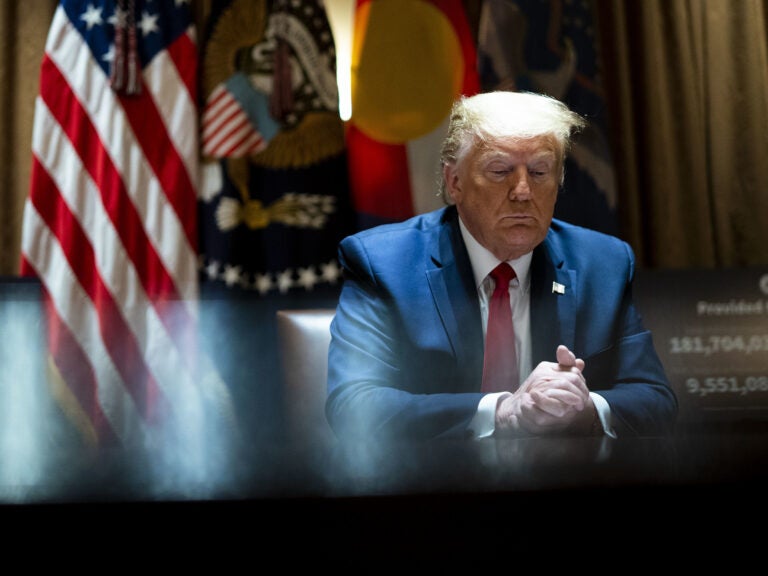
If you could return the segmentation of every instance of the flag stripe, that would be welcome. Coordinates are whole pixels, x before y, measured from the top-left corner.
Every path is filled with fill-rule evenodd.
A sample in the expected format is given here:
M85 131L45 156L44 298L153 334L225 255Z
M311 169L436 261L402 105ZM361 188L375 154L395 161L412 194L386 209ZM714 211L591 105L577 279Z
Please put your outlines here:
M42 288L42 298L44 305L47 319L48 335L52 355L58 365L59 373L68 374L73 381L77 381L80 385L69 390L74 396L82 412L88 415L88 421L80 423L89 429L88 437L101 437L110 442L114 442L115 434L98 401L98 384L96 376L83 350L63 320L57 313L51 294L44 286ZM35 275L36 271L30 262L23 254L21 260L22 275L28 276Z
M67 259L78 282L90 299L95 304L101 337L129 393L133 398L142 417L150 421L156 414L158 395L157 386L144 361L133 334L126 324L115 301L99 275L92 246L76 219L59 195L55 184L45 170L35 161L33 168L34 179L33 183L37 192L32 202L45 225L57 239L63 250L63 256Z
M197 105L196 99L198 78L196 34L193 26L190 26L185 33L167 47L166 51L168 56L172 62L172 66L167 66L168 70L176 71L178 74L178 79L182 82L189 99L190 104L196 109ZM183 132L188 135L190 134L188 129ZM177 83L166 83L173 86ZM181 88L180 84L176 88Z
M230 134L226 141L217 149L223 156L235 155L249 148L251 143L255 141L257 145L263 140L250 128L250 122L240 126Z
M266 148L267 144L265 140L256 132L251 130L243 140L239 146L231 151L230 155L234 157L245 157L243 156L254 154Z
M229 138L231 134L249 123L246 116L233 100L232 106L227 108L226 113L222 115L223 124L217 127L215 131L209 130L203 131L206 138L206 149L210 149L215 150L219 147Z
M102 145L101 140L92 123L89 115L82 108L76 97L69 88L69 84L50 59L44 58L42 67L48 81L40 89L41 96L78 151L84 166L97 184L102 196L102 200L113 221L122 241L139 273L143 287L151 297L178 297L173 280L167 272L148 237L141 218L127 193L124 183L108 152Z
M35 154L34 175L40 170L55 180L56 191L69 208L73 218L77 219L79 228L87 235L89 244L83 249L95 253L96 265L115 300L119 302L134 302L141 309L147 309L144 314L127 314L126 320L139 341L139 349L147 350L146 361L166 395L175 396L184 385L185 379L190 380L194 377L190 372L168 371L166 357L171 357L173 367L182 364L179 355L192 346L187 338L192 334L184 314L179 314L176 309L183 305L172 301L155 302L154 308L141 288L135 269L125 253L109 218L98 201L99 193L77 154L42 100L37 99L36 118L33 137ZM73 254L80 254L80 250L73 249L66 252L71 260ZM168 333L179 334L176 340L168 339ZM155 314L156 310L162 311L163 321ZM97 245L103 250L96 252L90 248ZM35 182L34 188L42 187L40 183ZM169 328L163 331L162 321ZM37 194L43 195L45 188Z
M203 130L204 152L207 156L216 157L234 156L258 152L265 147L266 143L259 132L255 130L250 120L237 101L226 90L223 95L217 96L211 107L206 109L203 118Z
M34 159L42 165L56 183L58 191L88 236L91 244L100 248L96 253L100 272L118 301L129 302L146 301L146 296L136 275L136 270L125 251L109 216L99 200L99 191L88 173L83 167L81 159L46 106L43 100L38 98L36 102L33 142Z
M69 378L80 383L73 391L79 404L89 416L87 424L92 426L94 435L105 439L111 443L117 438L110 422L102 410L98 397L98 385L97 378L84 352L62 318L58 316L56 308L49 294L46 290L43 297L45 302L46 316L49 320L49 341L55 343L52 351L53 357L57 359L59 373L67 374Z
M197 370L208 362L198 356L196 345L198 284L197 271L197 186L199 159L196 38L185 2L158 0L125 8L142 11L135 30L137 43L127 47L126 58L140 57L140 94L120 94L110 81L116 29L129 21L117 16L117 4L95 0L61 0L50 28L40 70L40 90L35 109L32 174L22 233L22 274L40 278L47 310L49 349L58 379L72 394L64 395L75 411L91 421L80 429L98 437L98 442L145 442L148 432L186 433L190 429L179 409L190 410L201 397ZM206 370L206 382L216 388L222 407L228 401L220 381Z
M207 103L203 113L202 120L203 129L202 134L204 143L218 131L222 129L233 115L235 115L239 109L239 105L229 92L221 84L214 92L211 100Z
M104 203L119 220L116 224L150 295L194 298L196 293L176 292L185 285L175 286L169 271L178 270L178 276L189 278L196 266L194 250L182 240L186 234L155 176L147 165L140 147L128 125L129 121L113 91L109 87L108 79L93 58L80 36L65 17L58 27L61 31L52 37L61 39L48 49L44 58L41 75L47 79L41 86L41 95L48 101L62 99L57 108L50 107L58 119L66 118L74 130L87 130L75 144L85 158L92 161L85 164L105 194ZM157 139L165 139L160 123L155 125ZM53 30L57 28L56 18L65 13L59 11L54 21ZM125 174L130 187L121 179ZM156 250L162 250L162 261Z
M194 214L188 211L195 211L196 192L186 168L177 151L173 141L169 139L167 131L159 128L165 127L165 120L155 105L153 99L144 91L141 97L121 96L121 105L133 130L145 158L158 178L161 187L174 210L179 216L188 242L191 247L196 246L196 228ZM161 69L155 61L148 71Z
M189 188L183 189L184 195L178 200L196 207L197 194L195 178L199 169L199 141L196 131L190 131L189 120L197 116L198 112L196 99L197 71L195 64L197 57L197 51L193 39L193 28L169 46L167 56L161 52L144 72L145 83L165 122L166 130L175 147L179 151L180 161L185 165L188 176ZM191 224L187 224L187 238L193 251L197 247L196 218L190 217L188 207L180 207L176 203L177 213L182 221L191 220Z
M204 138L208 138L214 134L229 122L231 118L237 114L240 109L239 105L229 92L226 91L222 85L217 90L218 94L215 95L214 100L206 106L203 116L203 134Z
M73 336L86 358L79 367L81 371L72 370L76 360L67 356L72 350L71 344L59 349L56 338L50 342L51 352L67 382L76 384L73 388L79 398L85 395L88 400L93 397L88 381L82 382L76 379L82 374L81 370L91 370L98 378L95 395L112 428L119 437L124 438L129 434L128 429L133 429L143 421L121 383L121 379L100 336L98 314L93 304L77 282L66 257L35 209L32 203L26 203L24 227L37 230L33 238L28 238L25 248L28 260L32 265L34 271L51 293L56 313L47 319L55 327L59 320L66 329L66 333L61 333L61 326L53 336L67 333ZM84 408L90 409L89 416L94 420L93 406L85 404ZM85 392L79 390L85 386Z

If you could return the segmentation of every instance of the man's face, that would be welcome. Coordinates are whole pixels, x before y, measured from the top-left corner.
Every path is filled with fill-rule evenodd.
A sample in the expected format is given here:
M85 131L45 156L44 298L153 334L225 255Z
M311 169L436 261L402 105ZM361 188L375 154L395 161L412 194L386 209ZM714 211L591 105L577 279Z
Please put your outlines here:
M549 136L540 136L533 139L498 141L471 148L455 165L445 165L444 170L447 191L453 200L460 216L473 237L502 261L517 258L530 251L545 238L553 215L562 170L555 139Z

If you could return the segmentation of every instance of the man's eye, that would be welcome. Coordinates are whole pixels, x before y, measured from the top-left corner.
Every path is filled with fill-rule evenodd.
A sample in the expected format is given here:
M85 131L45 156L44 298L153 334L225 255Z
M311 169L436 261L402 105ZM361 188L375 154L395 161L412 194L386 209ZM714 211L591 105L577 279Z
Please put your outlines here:
M497 181L502 181L506 178L510 171L506 169L487 169L487 176L490 180Z

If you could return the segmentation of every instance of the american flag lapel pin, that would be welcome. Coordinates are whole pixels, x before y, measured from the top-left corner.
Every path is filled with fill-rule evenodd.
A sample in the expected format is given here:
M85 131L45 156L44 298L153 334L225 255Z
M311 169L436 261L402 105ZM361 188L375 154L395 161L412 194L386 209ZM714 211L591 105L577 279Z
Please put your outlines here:
M552 287L552 293L560 294L561 295L565 294L565 285L561 284L557 282L553 282Z

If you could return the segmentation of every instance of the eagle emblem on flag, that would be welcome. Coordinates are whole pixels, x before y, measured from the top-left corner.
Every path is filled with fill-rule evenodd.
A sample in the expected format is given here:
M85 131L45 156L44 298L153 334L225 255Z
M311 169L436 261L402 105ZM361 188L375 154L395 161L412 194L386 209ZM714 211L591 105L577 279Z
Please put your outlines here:
M202 223L201 259L204 279L265 294L274 290L285 292L292 288L313 289L316 284L336 284L339 275L334 253L342 234L347 232L344 221L348 203L344 127L339 115L333 35L322 3L295 0L253 1L232 0L212 15L203 58L203 102L201 115L202 181L201 191Z

